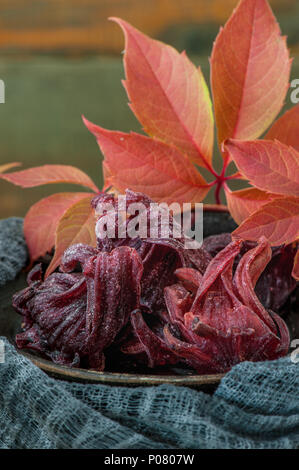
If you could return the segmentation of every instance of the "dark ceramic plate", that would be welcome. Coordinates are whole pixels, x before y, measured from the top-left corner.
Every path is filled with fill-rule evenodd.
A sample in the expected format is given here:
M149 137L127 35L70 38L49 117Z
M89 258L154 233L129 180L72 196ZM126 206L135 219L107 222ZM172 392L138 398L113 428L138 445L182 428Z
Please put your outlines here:
M73 369L68 367L57 365L50 361L42 358L33 353L18 351L33 362L37 366L48 374L59 379L89 383L100 383L112 385L135 386L144 386L159 385L167 383L178 385L198 388L208 391L212 390L220 381L223 375L183 375L183 371L178 371L180 375L161 375L128 373L106 372L99 372L82 369ZM21 329L21 317L14 310L11 305L11 299L13 294L26 286L26 277L23 273L14 281L9 283L0 290L0 336L6 336L11 343L15 345L15 336Z
M60 379L88 383L101 383L113 385L134 386L144 386L159 385L167 383L170 384L192 387L209 392L214 390L219 383L223 375L219 374L215 375L199 375L193 374L189 371L175 369L176 376L171 372L158 374L144 373L139 373L99 372L82 369L73 369L68 367L57 365L50 361L42 358L35 354L21 351L19 352L28 358L36 365L50 375ZM8 284L0 290L0 336L6 336L11 343L15 345L15 336L21 329L21 317L14 310L11 305L12 295L26 286L26 278L25 274L21 274L16 280ZM232 231L235 227L234 223L224 207L220 207L206 206L204 213L204 237L217 233ZM289 327L293 337L298 337L299 331L298 318L295 323L291 317Z
M219 383L223 375L219 374L215 375L199 375L191 374L189 371L175 370L176 374L170 372L161 374L140 373L99 372L82 369L74 369L64 366L57 365L50 361L42 358L34 353L19 351L23 355L28 358L37 366L48 374L57 378L65 380L89 383L103 383L112 385L135 386L144 386L159 385L167 383L171 384L198 388L208 391L212 391ZM14 310L11 305L12 295L26 286L26 277L23 273L14 281L8 284L0 290L0 336L6 336L11 343L15 345L15 335L21 331L21 317ZM204 238L215 233L232 231L235 227L235 224L228 213L226 208L222 206L204 206Z

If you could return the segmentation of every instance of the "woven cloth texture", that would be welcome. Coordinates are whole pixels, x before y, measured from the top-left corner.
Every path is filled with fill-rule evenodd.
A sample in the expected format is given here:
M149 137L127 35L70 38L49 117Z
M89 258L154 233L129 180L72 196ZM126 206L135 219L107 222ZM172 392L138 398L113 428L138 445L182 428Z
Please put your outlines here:
M58 449L71 448L106 449L228 449L299 448L299 365L286 358L277 361L260 363L243 363L236 366L224 377L213 395L182 387L169 386L128 388L124 387L84 384L60 381L49 377L16 351L5 338L0 337L5 354L4 362L0 364L0 448ZM5 246L6 253L0 258L10 263L9 243L1 243L1 238L19 240L22 235L22 223L18 221L19 233L16 233L16 224L10 220L0 222L0 247ZM8 265L15 267L14 276L24 263L26 257L22 251L22 262ZM11 269L10 278L14 275Z
M23 219L19 218L10 218L8 219L0 220L0 287L4 285L9 281L14 279L17 273L22 269L26 262L27 258L27 249L23 234Z

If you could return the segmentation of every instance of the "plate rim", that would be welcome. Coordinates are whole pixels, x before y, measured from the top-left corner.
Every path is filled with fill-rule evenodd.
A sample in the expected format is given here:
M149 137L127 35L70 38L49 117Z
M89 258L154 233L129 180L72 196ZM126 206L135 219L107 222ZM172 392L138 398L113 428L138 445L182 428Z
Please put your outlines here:
M59 379L78 382L85 382L111 385L130 386L147 386L169 384L181 386L193 387L209 385L218 385L226 373L219 374L161 375L129 373L98 371L80 368L73 368L66 366L56 364L49 360L24 350L18 349L13 339L5 335L9 341L13 344L19 354L28 359L37 367L49 375ZM204 212L211 212L228 213L228 206L211 204L205 204L203 207ZM10 282L15 283L16 279Z
M65 380L79 380L87 382L92 382L123 385L158 385L167 384L187 386L208 385L219 384L221 380L226 374L210 374L206 375L202 374L186 375L163 375L139 374L98 371L79 368L73 368L57 364L29 353L21 351L17 349L18 353L30 360L35 365L45 372L59 377Z

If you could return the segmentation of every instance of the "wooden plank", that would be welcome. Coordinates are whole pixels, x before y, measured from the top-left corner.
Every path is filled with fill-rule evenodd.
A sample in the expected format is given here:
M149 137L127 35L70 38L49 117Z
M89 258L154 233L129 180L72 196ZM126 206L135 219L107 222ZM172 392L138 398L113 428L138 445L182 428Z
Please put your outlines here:
M87 0L1 0L0 7L0 53L6 53L17 52L22 53L49 52L79 54L90 52L96 52L119 53L123 47L123 38L118 27L106 20L111 16L118 16L124 18L148 34L158 37L163 37L163 32L174 25L214 23L218 25L224 23L239 0ZM298 30L293 17L299 14L297 0L269 0L278 15L289 19L292 24L292 31Z

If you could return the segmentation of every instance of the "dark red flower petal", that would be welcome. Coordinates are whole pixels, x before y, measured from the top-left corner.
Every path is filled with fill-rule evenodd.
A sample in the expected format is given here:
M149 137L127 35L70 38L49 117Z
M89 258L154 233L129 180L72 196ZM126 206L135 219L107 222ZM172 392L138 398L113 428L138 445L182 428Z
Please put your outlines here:
M147 356L148 360L148 367L162 366L166 364L174 364L179 361L178 357L172 353L170 349L165 342L165 340L154 333L148 326L144 320L142 314L140 310L136 310L132 312L131 319L132 324L135 333L143 347L143 349Z
M203 277L201 273L197 270L192 268L180 268L175 271L175 274L178 280L184 285L187 290L189 290L193 293L197 293L198 288L201 286L202 281Z
M272 258L261 275L256 285L255 290L258 297L261 302L266 309L270 309L274 311L279 312L295 289L297 284L295 280L292 276L292 268L297 249L296 244L272 248ZM210 236L204 240L203 247L213 258L231 242L231 234L225 233L223 234ZM247 241L243 243L239 256L237 256L234 265L234 271L240 260L245 253L258 245L254 242Z

